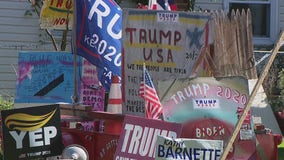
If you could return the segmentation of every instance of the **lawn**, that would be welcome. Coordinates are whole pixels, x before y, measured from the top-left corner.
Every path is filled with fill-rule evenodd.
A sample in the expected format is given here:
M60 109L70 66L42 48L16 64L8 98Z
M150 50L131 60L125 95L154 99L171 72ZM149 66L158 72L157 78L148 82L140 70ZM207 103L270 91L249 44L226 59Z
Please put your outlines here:
M284 139L283 139L281 144L279 145L278 146L278 160L284 159Z

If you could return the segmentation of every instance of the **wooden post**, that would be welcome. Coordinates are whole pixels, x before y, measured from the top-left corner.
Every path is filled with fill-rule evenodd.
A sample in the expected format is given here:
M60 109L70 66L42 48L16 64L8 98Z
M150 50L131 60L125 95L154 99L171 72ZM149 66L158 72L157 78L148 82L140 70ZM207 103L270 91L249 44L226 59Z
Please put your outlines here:
M72 97L73 104L77 104L78 103L77 86L77 59L76 42L76 22L77 24L76 15L77 10L76 7L76 0L73 0L73 28L72 26L73 34L72 40L73 46L72 44L73 48L72 47L74 62L73 60L74 66L74 93Z
M255 86L249 98L249 100L245 108L244 109L243 113L238 121L233 133L229 140L229 141L225 149L224 150L220 160L226 160L227 154L228 156L229 151L233 144L240 130L241 126L247 115L247 114L251 107L251 105L261 84L263 83L264 79L268 73L269 70L279 50L283 43L284 39L284 31L282 31L282 32L277 43L274 47L273 51L269 60Z

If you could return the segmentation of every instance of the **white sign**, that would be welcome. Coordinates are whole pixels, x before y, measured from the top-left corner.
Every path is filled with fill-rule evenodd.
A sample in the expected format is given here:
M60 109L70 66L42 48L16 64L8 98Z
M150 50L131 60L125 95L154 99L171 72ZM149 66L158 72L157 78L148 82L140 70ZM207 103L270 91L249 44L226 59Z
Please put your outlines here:
M180 138L174 139L162 136L157 136L156 151L155 160L219 160L222 154L223 150L223 141L221 140L214 140L196 139L192 139Z

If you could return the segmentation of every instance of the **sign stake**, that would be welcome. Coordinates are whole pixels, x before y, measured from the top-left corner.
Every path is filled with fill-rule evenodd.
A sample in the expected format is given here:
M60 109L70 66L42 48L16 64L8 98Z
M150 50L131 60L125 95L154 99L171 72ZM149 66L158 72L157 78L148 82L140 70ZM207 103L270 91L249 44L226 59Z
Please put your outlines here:
M229 140L229 141L224 150L220 160L226 160L227 154L228 156L229 151L233 144L240 130L241 126L243 123L251 107L253 101L260 86L263 82L265 77L266 77L271 66L280 48L283 44L284 38L284 31L282 31L278 41L276 45L275 45L270 58L265 67L253 90L249 98L249 100L247 104L244 109L243 113L238 121L233 133Z

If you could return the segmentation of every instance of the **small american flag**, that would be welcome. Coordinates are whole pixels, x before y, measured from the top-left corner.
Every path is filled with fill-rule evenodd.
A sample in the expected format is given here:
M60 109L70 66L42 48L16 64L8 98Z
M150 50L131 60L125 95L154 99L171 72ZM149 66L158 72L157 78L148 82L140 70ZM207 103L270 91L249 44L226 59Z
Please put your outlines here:
M139 94L139 96L143 98L145 101L145 106L146 118L157 119L159 119L162 113L163 113L162 106L156 91L154 87L153 83L147 70L145 66L143 68L143 80L140 85Z
M148 3L148 9L155 10L164 10L175 11L177 10L177 6L175 2L173 1L175 0L149 0Z

